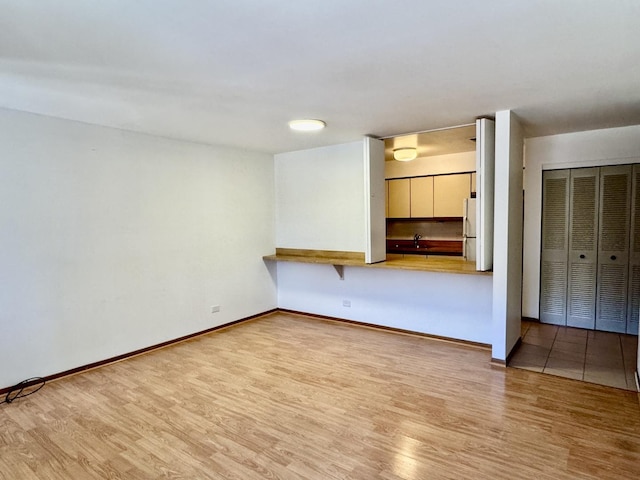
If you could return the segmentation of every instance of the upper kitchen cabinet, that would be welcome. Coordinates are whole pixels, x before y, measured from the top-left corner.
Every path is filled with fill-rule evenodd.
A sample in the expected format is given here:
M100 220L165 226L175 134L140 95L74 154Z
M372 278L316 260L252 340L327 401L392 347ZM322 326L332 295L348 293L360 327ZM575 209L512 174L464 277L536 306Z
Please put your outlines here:
M387 180L387 218L427 218L450 217L459 218L463 216L462 207L463 199L471 197L472 174L468 173L433 176L425 176Z
M433 209L435 217L463 217L463 200L471 196L471 181L470 174L454 174L452 175L442 175L433 177L433 190L434 194Z
M410 216L413 218L429 218L434 216L434 178L430 176L428 177L418 177L410 179Z
M406 135L385 139L385 178L387 179L389 196L387 218L427 219L461 219L463 215L462 209L463 199L471 197L471 192L475 190L475 183L477 135L476 125L471 124L462 126Z
M411 188L410 187L410 179L406 178L407 179L396 179L388 181L388 218L409 218L411 210L410 197Z

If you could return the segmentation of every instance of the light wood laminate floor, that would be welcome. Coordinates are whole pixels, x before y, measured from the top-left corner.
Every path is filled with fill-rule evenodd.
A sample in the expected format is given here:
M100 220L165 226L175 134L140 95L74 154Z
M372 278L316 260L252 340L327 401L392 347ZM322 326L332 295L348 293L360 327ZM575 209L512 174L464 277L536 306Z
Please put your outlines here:
M516 369L491 366L489 350L289 314L277 313L167 348L48 384L33 396L0 407L0 478L5 479L284 479L627 479L640 478L640 410L637 393Z

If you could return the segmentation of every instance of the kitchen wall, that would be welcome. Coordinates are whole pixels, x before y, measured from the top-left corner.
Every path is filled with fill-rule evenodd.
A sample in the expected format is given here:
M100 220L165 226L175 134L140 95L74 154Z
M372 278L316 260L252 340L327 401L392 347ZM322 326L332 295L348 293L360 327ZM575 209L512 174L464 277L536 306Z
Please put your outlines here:
M392 239L412 239L416 233L427 239L444 240L461 239L463 234L463 226L462 221L432 222L428 221L419 221L387 220L387 238Z
M385 179L420 176L427 175L435 175L451 173L471 172L476 170L476 150L469 152L465 152L452 154L418 158L412 161L408 162L389 161L385 162Z
M363 141L351 143L275 155L276 209L276 246L282 248L308 249L365 252L364 163Z
M523 260L523 317L539 318L540 247L542 176L542 170L636 163L640 163L640 125L566 134L526 139L525 145L525 161L526 165L524 177L525 198Z
M0 389L29 377L50 375L270 310L276 306L275 267L265 265L261 257L274 252L274 176L272 156L178 141L0 109L0 352ZM211 314L211 305L221 305L220 313Z

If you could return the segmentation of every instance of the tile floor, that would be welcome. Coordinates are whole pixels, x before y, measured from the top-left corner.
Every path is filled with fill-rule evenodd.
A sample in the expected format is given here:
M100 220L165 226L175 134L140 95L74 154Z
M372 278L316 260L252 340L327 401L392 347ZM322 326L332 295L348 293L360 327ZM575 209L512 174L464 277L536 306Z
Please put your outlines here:
M509 366L625 389L636 391L635 375L638 340L637 336L557 326L527 321L522 322L521 344L510 360Z

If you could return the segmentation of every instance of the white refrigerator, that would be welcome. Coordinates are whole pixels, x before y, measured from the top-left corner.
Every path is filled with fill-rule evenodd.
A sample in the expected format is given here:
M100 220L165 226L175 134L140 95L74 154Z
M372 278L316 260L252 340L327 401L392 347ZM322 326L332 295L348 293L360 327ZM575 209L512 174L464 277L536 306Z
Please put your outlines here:
M476 262L476 256L477 242L476 233L477 226L476 223L476 199L474 198L463 199L463 256L465 260Z

